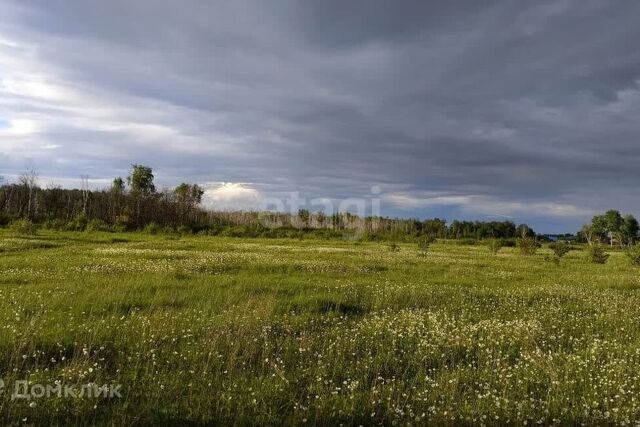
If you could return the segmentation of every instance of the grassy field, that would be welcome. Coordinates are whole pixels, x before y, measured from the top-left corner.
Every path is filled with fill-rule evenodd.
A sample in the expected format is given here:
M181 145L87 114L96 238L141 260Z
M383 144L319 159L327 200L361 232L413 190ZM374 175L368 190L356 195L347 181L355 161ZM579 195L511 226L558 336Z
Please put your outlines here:
M387 244L324 240L270 240L205 237L180 237L131 234L39 232L38 236L22 237L0 230L0 373L5 385L0 401L1 424L229 424L357 425L386 424L613 424L638 423L640 415L640 270L631 266L622 253L613 253L607 265L588 264L580 251L571 251L558 266L548 260L548 248L529 258L505 248L495 257L485 247L435 243L426 256L419 256L417 245L402 244L395 252ZM16 380L45 385L121 384L121 398L51 397L11 400Z

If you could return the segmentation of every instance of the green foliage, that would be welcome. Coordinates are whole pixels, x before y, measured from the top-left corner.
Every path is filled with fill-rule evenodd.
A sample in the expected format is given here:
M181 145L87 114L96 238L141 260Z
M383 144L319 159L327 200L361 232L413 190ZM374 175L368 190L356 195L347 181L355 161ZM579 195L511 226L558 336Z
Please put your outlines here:
M633 244L637 238L640 227L636 218L632 215L628 215L622 216L618 210L610 210L601 215L597 215L592 218L591 224L583 226L580 234L590 243L597 242L605 242L612 238L616 239L621 246L625 244Z
M605 251L604 247L599 244L590 245L587 249L586 256L588 261L595 264L605 264L607 261L610 255Z
M504 245L503 239L499 239L493 238L488 240L487 245L489 250L493 255L497 255Z
M81 214L77 216L71 221L65 224L65 230L70 231L84 231L86 230L89 219L85 214Z
M14 232L21 235L33 235L37 234L38 226L31 221L27 219L21 219L13 221L9 224L9 229Z
M636 244L628 249L626 252L626 254L632 264L636 266L640 266L640 244Z
M635 353L640 337L640 295L636 270L613 264L598 266L575 261L558 270L549 250L549 264L508 251L495 258L483 247L470 247L441 241L433 263L389 251L388 243L317 240L312 232L303 241L192 236L160 238L142 233L103 235L50 231L18 238L7 228L0 232L0 314L4 323L0 339L0 360L6 392L0 394L1 425L235 425L475 425L483 422L487 425L632 425L640 420L635 392L640 388L640 359ZM123 399L10 399L14 383L27 378L35 384L122 384Z
M178 202L189 207L193 207L201 203L204 191L199 185L195 184L182 183L174 189L174 194L176 195Z
M127 179L127 182L133 193L145 196L155 193L154 177L152 168L143 165L133 164L131 172Z
M125 190L125 184L124 180L120 177L118 177L113 180L111 191L114 193L119 194L123 194Z
M113 230L117 232L123 232L129 230L131 227L131 223L130 219L128 215L120 215L116 217L115 222L113 226Z
M62 219L48 219L50 220L46 220L42 225L42 228L49 230L56 230L60 231L68 229L67 228L67 222Z
M632 215L626 215L624 218L624 223L622 229L622 233L626 240L630 244L634 244L638 236L640 230L640 226L636 218Z
M143 231L148 234L155 235L160 233L163 231L163 227L153 221L145 226Z
M305 227L309 227L310 217L310 211L306 209L299 209L298 213L298 217Z
M536 255L535 254L540 246L537 240L533 237L523 237L516 240L516 244L520 251L521 255L526 256Z
M427 235L419 237L418 241L418 245L419 253L422 257L427 255L430 248L431 244L435 242L437 240L431 235Z
M106 231L111 231L111 229L108 224L107 225L104 221L97 219L92 219L88 221L86 226L85 231L89 232Z
M572 249L571 245L565 242L556 242L551 244L550 243L549 248L553 251L555 258L556 256L559 260L560 259L566 255Z

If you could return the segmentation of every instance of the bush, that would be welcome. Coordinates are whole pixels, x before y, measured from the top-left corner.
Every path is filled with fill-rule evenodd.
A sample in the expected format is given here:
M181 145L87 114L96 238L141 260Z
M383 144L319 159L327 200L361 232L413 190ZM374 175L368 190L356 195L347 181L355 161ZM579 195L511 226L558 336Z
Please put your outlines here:
M144 227L143 231L146 233L150 234L155 235L161 232L162 231L162 227L158 224L154 222L151 222Z
M128 216L126 215L121 215L116 217L115 222L113 226L113 230L117 232L123 232L127 231L130 227L130 220Z
M42 225L43 228L49 230L65 230L67 225L66 221L62 219L49 219L51 220L46 220Z
M20 219L12 222L9 226L10 230L16 233L24 235L36 235L38 228L34 223L27 219Z
M500 239L493 238L488 240L487 247L488 245L489 250L493 255L497 255L497 253L501 250L504 245L503 241Z
M553 251L555 256L559 259L560 259L565 255L572 249L571 245L568 244L564 242L556 242L558 243L553 243L549 245L549 248Z
M436 239L432 236L428 235L427 236L423 236L418 239L418 244L419 252L421 256L425 256L427 254L431 244L435 242Z
M91 232L100 231L111 231L109 225L107 224L103 221L99 219L93 219L89 221L88 222L85 228L85 231Z
M599 245L591 245L587 250L587 260L592 263L599 264L605 264L607 261L610 255L606 253L603 247Z
M633 246L628 249L626 253L631 263L636 266L640 266L640 244L636 244L638 245Z
M540 245L535 238L531 237L526 237L517 239L516 244L519 249L521 254L525 256L530 256L535 254Z
M9 216L8 216L4 214L0 214L0 227L3 227L9 225L11 221Z
M467 245L472 246L478 244L478 240L471 238L460 238L462 239L457 239L456 243L460 245Z
M180 225L176 230L177 233L181 235L188 235L193 234L193 229L190 227L186 225Z
M73 220L66 224L65 229L68 231L85 231L89 220L86 215L81 214L77 216L73 219Z

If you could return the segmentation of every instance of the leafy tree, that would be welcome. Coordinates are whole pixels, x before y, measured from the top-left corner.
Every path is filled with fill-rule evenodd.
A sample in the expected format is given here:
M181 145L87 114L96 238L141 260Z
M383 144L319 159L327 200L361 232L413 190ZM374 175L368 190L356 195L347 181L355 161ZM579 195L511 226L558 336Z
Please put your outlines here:
M179 203L191 207L197 206L201 203L204 191L198 184L192 184L182 183L174 189L174 193Z
M138 195L147 196L155 193L156 189L154 183L154 177L152 168L142 165L134 164L130 174L127 179L127 182L133 193Z
M585 224L578 233L578 237L582 242L586 242L587 243L591 246L593 244L595 232L593 226L590 224Z
M118 177L114 179L112 184L111 191L116 194L123 194L125 190L125 183L123 179L124 178Z
M531 238L535 237L535 233L533 229L528 226L527 224L521 224L516 227L516 235L520 236L522 239L527 238Z
M623 220L622 233L625 240L630 246L634 244L637 238L640 227L639 223L633 215L626 215Z
M610 210L601 215L597 215L593 217L590 225L584 226L581 233L591 245L594 241L603 242L617 240L621 247L625 244L632 244L637 237L639 229L638 221L631 215L622 216L618 210Z
M608 232L615 233L619 232L623 228L624 220L619 211L615 210L610 210L605 213L604 217L606 226Z
M446 237L447 231L446 221L438 218L430 219L425 220L422 224L422 231L424 234L441 237Z

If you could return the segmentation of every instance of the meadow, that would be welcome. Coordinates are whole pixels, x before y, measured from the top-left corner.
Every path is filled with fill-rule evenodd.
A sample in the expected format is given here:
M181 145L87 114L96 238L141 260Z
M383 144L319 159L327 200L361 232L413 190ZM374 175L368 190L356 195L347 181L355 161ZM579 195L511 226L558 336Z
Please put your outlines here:
M581 251L571 251L557 264L548 260L552 251L544 248L531 256L522 256L513 248L504 248L495 256L483 245L433 244L423 256L416 245L315 239L250 239L221 237L39 231L36 236L22 236L0 229L0 377L5 385L0 400L0 423L18 425L40 424L79 425L424 425L638 424L640 417L640 268L632 266L621 252L614 252L606 265L589 264ZM16 380L33 385L121 384L121 397L12 397Z

